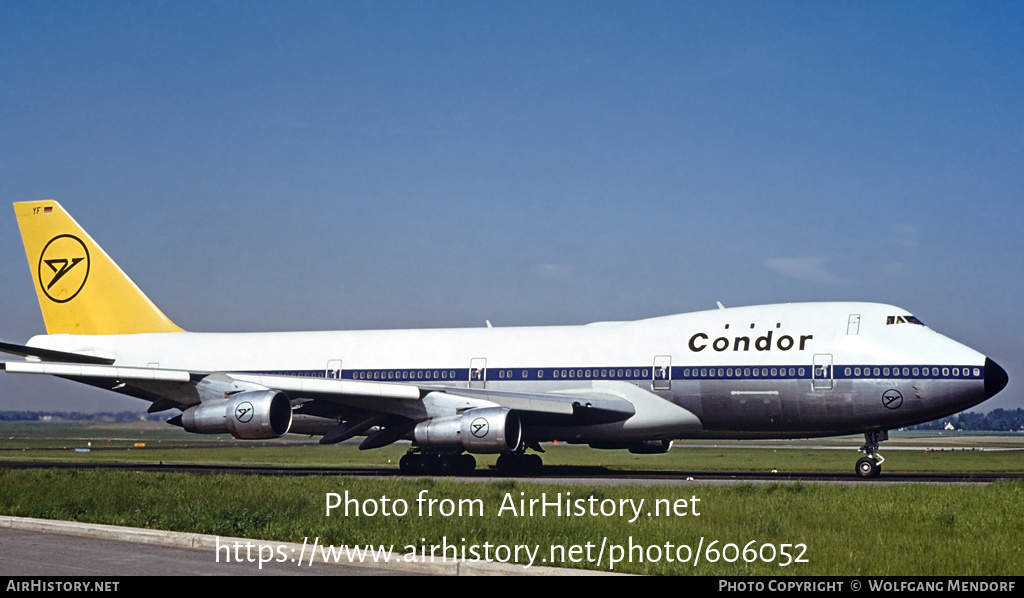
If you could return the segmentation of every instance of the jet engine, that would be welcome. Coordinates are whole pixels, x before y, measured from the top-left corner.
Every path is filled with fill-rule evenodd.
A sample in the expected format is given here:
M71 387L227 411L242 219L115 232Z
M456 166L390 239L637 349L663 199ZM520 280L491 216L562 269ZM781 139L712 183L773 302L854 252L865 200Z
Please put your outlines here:
M459 416L436 418L418 424L413 431L414 440L419 445L433 449L451 449L464 450L471 453L504 453L517 450L522 440L522 430L519 416L515 411L502 407L486 407L467 410Z
M217 434L226 432L239 439L268 439L280 437L288 432L292 423L292 413L290 401L283 392L270 390L242 392L228 399L206 402L183 411L180 422L183 428L189 432Z

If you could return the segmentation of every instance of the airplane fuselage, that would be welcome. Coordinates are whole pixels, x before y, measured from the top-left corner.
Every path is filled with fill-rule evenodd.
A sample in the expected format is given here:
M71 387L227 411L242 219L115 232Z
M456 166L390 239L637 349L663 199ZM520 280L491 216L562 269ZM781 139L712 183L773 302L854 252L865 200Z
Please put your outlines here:
M637 414L623 421L565 425L542 423L526 427L529 438L608 445L643 440L703 437L734 438L808 437L886 430L939 418L971 407L991 395L994 373L985 356L924 326L903 309L881 304L840 302L772 305L722 309L626 322L607 322L578 326L267 333L164 333L121 335L49 335L32 338L32 346L115 359L115 365L199 371L310 377L485 390L492 392L571 394L590 389L634 403ZM652 405L652 394L663 404Z

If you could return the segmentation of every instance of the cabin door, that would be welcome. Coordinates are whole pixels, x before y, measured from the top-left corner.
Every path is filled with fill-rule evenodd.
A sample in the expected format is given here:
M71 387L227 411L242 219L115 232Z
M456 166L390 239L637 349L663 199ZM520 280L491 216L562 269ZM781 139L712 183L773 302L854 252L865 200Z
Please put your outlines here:
M812 379L812 388L815 390L831 390L833 387L833 358L831 354L815 354L813 358Z

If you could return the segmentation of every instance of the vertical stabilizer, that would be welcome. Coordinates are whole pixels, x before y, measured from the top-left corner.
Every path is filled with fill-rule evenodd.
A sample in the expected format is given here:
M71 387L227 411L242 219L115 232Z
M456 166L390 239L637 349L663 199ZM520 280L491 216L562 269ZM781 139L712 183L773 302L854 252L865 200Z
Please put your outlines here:
M167 332L183 332L164 315L55 200L41 200L14 203L15 211L35 287L48 334L78 334L89 335Z

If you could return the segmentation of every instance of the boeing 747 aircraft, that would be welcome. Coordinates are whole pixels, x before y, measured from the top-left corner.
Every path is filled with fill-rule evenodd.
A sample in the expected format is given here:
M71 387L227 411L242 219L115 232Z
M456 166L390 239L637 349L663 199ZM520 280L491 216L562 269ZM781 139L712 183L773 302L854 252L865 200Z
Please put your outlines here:
M26 359L0 364L9 373L54 375L149 401L149 412L177 410L170 422L194 433L229 434L240 439L270 439L290 433L321 435L322 445L362 436L361 449L379 448L404 439L413 443L399 465L404 473L462 473L476 468L472 453L499 453L498 468L506 472L535 471L540 465L541 442L554 440L639 453L666 453L676 438L770 439L865 434L856 472L863 477L878 476L882 459L877 450L890 429L926 422L967 409L998 393L1009 382L1006 372L986 356L932 330L902 308L872 303L807 303L730 308L626 322L603 322L580 326L267 333L188 333L172 323L54 200L14 203L47 333L20 345L0 343L0 350Z

